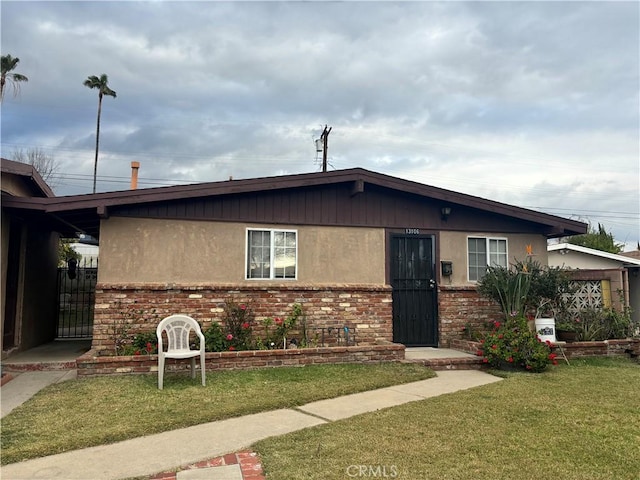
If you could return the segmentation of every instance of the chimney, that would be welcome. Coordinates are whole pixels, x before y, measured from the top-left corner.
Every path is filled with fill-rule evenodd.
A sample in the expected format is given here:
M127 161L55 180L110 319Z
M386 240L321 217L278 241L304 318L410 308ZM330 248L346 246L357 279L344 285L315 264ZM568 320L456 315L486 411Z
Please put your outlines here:
M132 160L131 165L131 170L132 168L131 177L131 189L133 190L137 189L138 177L138 172L140 165L140 163Z

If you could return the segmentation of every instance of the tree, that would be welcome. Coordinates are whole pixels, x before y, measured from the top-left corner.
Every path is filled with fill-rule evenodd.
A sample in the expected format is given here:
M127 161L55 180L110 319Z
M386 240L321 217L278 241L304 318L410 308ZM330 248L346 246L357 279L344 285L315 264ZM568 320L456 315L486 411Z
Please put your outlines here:
M116 92L108 87L108 79L107 75L103 73L100 77L94 76L89 76L83 84L90 89L98 89L98 110L97 117L96 140L95 156L94 165L93 188L93 193L96 193L96 187L97 169L99 145L100 122L102 99L104 95L111 96L116 99Z
M601 224L599 222L597 230L590 225L586 234L569 237L567 240L568 243L606 252L616 254L622 252L624 245L622 244L616 243L611 233L606 231L605 227Z
M9 73L16 68L21 59L15 58L8 54L1 56L0 94L0 103L4 97L5 85L7 80L13 89L14 96L17 96L20 90L20 82L27 82L28 78L24 75L17 73Z
M73 259L77 262L81 261L82 255L77 252L72 248L70 244L77 241L77 239L66 239L60 238L58 245L58 267L66 267L69 261Z
M13 159L16 161L27 164L32 165L49 186L53 188L55 185L55 176L58 172L59 164L55 159L53 155L48 154L41 149L36 147L27 150L17 149L13 151Z

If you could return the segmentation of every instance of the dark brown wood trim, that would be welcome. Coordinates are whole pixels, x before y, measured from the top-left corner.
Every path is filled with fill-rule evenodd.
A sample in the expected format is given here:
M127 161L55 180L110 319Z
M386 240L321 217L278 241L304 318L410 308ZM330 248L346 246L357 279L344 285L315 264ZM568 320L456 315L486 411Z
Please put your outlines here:
M481 225L507 232L536 232L552 237L585 233L588 227L584 223L393 177L356 168L323 173L313 173L113 192L95 194L22 200L8 199L5 206L55 214L60 218L95 236L99 233L100 219L113 215L155 218L172 218L288 224L346 225L359 226L396 227L413 222L408 228L414 227L462 231L478 229ZM452 213L446 223L441 218L440 209L442 205L452 206Z

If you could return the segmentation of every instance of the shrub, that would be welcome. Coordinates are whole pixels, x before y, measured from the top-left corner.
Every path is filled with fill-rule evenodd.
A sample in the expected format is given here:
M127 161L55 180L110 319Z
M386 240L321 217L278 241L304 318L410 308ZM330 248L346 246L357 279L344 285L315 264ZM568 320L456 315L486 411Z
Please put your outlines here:
M620 338L625 338L633 335L633 326L631 320L629 309L620 312L611 308L588 308L580 311L575 321L576 328L575 329L578 335L578 340L583 341L599 341Z
M481 348L478 354L483 356L484 362L495 368L504 368L508 366L525 369L536 373L544 371L550 363L556 364L555 355L551 351L549 343L544 343L539 340L534 332L529 330L526 318L517 315L508 317L505 322L494 322L493 330L481 340Z
M484 276L478 283L477 289L480 294L486 297L494 300L500 305L504 315L508 317L514 314L520 316L524 315L527 302L527 297L530 287L531 276L525 272L498 266L487 267L487 271Z
M545 266L534 260L529 257L524 261L519 261L514 264L515 271L528 273L530 280L530 285L525 302L525 307L527 311L534 312L536 317L543 316L551 316L555 317L560 316L567 311L567 298L574 290L571 285L571 279L568 272L559 267L553 267Z
M256 341L256 346L261 349L286 348L287 338L291 330L298 326L298 321L303 314L302 305L295 303L291 308L291 312L284 318L278 317L273 318L271 317L265 318L262 322L264 330L264 338L261 338Z
M222 322L228 350L248 350L253 348L252 337L252 331L254 324L255 317L250 306L233 302L226 302Z
M309 346L306 337L306 325L302 305L296 303L292 305L289 314L283 318L266 318L262 323L264 330L264 338L256 338L254 334L255 318L252 308L248 305L227 301L224 306L224 312L220 323L213 321L209 327L202 331L205 338L205 351L212 352L258 349L285 348L287 340L290 345L303 346ZM153 354L157 353L157 340L155 332L141 333L134 335L130 334L131 324L130 318L137 314L142 316L144 312L134 312L122 311L123 318L118 321L114 322L113 333L116 355L132 355ZM292 329L301 328L301 340L289 339ZM197 338L194 343L190 348L197 348ZM154 309L151 313L154 319L157 315Z
M223 351L228 349L224 333L221 326L217 322L213 322L208 328L203 331L203 334L205 338L205 350L209 352L218 352Z
M608 308L603 310L604 317L603 320L605 332L607 339L615 339L631 337L633 334L633 323L631 319L631 309L627 307L621 312L612 308Z
M546 267L529 257L524 261L518 261L509 268L497 266L488 267L485 275L478 283L478 292L485 297L495 300L500 306L505 316L530 314L535 316L546 315L555 316L564 314L567 310L566 299L572 291L569 274L558 267Z
M155 332L149 332L145 333L140 333L136 334L126 343L122 343L118 346L117 355L146 355L157 354L158 344Z
M157 336L155 332L148 332L146 333L140 333L135 335L133 341L133 346L136 350L133 354L138 354L135 352L140 352L139 354L157 354L158 344Z
M221 324L214 322L204 331L206 350L213 352L231 350L268 349L285 348L284 343L292 330L298 327L299 320L303 315L303 310L301 304L294 304L286 317L268 317L261 321L264 333L255 331L255 316L250 306L227 301L224 308L224 313ZM263 335L256 338L256 333Z

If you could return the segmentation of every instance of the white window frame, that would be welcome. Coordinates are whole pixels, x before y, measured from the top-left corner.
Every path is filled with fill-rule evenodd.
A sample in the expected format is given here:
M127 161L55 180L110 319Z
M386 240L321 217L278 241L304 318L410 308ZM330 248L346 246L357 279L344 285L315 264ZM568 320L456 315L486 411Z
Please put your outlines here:
M491 264L491 258L490 245L492 240L497 242L504 241L505 247L504 259L505 263L504 268L508 267L508 260L509 256L508 251L508 239L505 237L493 237L477 236L473 236L468 236L466 244L467 254L466 256L467 260L467 280L472 283L476 283L483 277L473 280L471 278L470 271L471 265L469 261L469 240L484 240L485 244L486 266L500 266L496 263Z
M253 281L267 281L271 280L284 281L288 281L297 280L298 276L298 256L299 240L298 231L294 229L268 228L260 228L253 227L249 228L246 228L245 239L245 262L244 266L245 272L245 279ZM249 232L253 231L262 232L270 232L270 256L269 277L249 277L250 267L250 249ZM291 233L295 234L295 277L276 277L275 274L275 248L276 250L275 239L276 233Z

